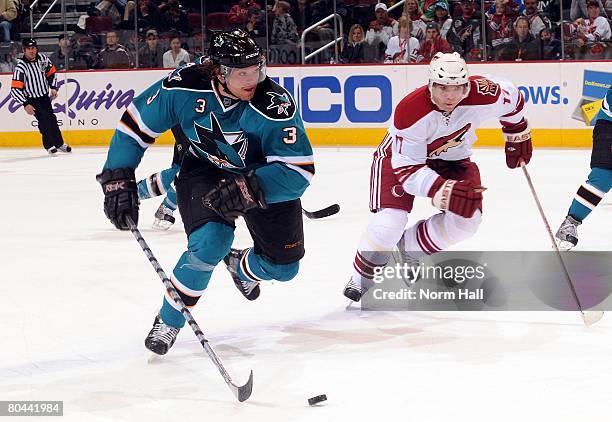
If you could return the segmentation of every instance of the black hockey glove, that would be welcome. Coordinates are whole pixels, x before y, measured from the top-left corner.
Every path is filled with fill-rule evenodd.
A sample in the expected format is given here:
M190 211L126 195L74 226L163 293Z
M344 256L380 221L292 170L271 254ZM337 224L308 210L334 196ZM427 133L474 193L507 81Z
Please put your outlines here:
M234 218L244 214L248 211L254 208L267 208L267 204L264 197L264 192L260 189L254 169L245 174L236 174L223 179L207 194L202 198L204 206L210 208L222 216L228 218Z
M135 179L134 170L127 168L119 168L121 169L106 170L96 176L96 180L102 185L102 189L105 196L104 203L104 212L107 217L119 230L128 230L129 228L124 216L129 215L136 225L138 221L139 201L137 193L137 187Z

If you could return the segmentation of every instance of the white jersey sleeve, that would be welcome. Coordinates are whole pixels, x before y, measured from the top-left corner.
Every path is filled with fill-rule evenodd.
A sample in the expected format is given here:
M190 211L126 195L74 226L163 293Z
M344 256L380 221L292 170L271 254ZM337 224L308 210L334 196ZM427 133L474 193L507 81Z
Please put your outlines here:
M489 77L488 79L497 84L500 89L499 97L495 103L494 111L495 115L503 126L509 126L520 123L524 118L524 99L522 94L516 85L507 79L496 77Z

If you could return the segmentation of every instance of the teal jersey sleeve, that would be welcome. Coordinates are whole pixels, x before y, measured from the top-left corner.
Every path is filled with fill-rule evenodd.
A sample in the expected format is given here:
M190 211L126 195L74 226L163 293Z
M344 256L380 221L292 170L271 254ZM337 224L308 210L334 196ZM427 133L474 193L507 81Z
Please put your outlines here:
M612 85L608 90L606 95L603 99L602 107L601 108L597 115L596 120L605 120L612 121Z
M257 125L255 131L261 142L261 150L267 164L255 170L259 181L265 194L266 200L270 203L287 201L299 198L305 191L315 173L313 151L305 131L302 120L293 99L288 92L270 80L268 84L262 84L251 103L251 113L247 113L251 122L256 121Z
M164 79L155 83L135 98L122 115L111 141L106 162L103 168L121 168L125 167L136 168L140 161L146 149L163 133L178 123L173 100L173 92L163 88Z

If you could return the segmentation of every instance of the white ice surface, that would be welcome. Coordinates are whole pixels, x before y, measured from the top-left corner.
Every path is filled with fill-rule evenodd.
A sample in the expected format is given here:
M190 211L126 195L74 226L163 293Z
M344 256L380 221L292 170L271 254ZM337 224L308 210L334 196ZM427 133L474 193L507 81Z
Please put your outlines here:
M106 150L75 148L73 155L48 158L43 150L0 150L0 248L0 400L64 400L64 420L77 421L377 421L581 421L610 419L612 363L612 320L608 317L586 329L577 313L375 312L345 311L346 301L341 292L349 274L356 245L368 220L368 179L372 149L317 149L317 174L302 203L310 211L338 202L342 208L340 215L317 221L305 221L307 253L298 276L292 282L265 284L260 298L251 304L239 295L224 268L218 268L193 314L236 382L243 383L250 369L255 370L254 392L248 403L237 403L188 327L182 330L170 354L150 365L143 341L161 301L163 286L129 232L115 231L102 213L102 193L94 177L103 164ZM484 220L477 235L459 246L465 250L550 250L549 240L521 171L506 169L502 150L475 151L485 187ZM564 216L575 192L588 173L589 151L538 150L528 167L554 231ZM186 244L180 221L167 233L149 229L159 199L142 203L139 227L168 274ZM579 250L611 250L610 231L611 206L598 208L580 228ZM151 148L136 173L140 178L170 165L172 151L168 148ZM412 223L434 211L424 200L418 200ZM245 226L238 226L235 246L247 246L250 240ZM308 407L306 398L327 393L328 401L315 408Z

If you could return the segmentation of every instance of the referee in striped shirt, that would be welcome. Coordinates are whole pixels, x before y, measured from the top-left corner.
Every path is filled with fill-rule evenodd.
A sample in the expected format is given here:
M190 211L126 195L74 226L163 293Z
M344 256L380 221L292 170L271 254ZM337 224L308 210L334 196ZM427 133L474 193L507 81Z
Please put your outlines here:
M23 57L19 59L14 71L11 87L11 96L24 107L27 114L35 116L38 122L38 128L42 135L43 146L51 156L60 151L70 153L72 148L64 142L50 100L57 98L57 81L56 68L46 56L38 52L36 40L32 38L26 38L22 42L24 52Z

